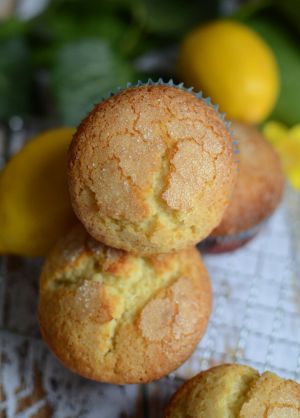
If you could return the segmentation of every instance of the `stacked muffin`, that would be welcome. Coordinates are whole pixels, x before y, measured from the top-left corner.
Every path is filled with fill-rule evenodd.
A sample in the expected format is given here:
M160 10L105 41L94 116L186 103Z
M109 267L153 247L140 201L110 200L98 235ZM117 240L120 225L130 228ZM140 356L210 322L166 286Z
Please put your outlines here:
M101 381L119 383L147 382L164 376L182 364L191 354L205 331L211 309L211 288L208 275L194 245L208 235L218 225L229 202L236 176L236 166L231 137L219 113L198 95L179 87L158 83L126 88L96 106L80 125L74 136L69 153L69 187L73 208L82 224L76 227L58 243L46 262L41 275L39 313L42 335L53 351L63 363L81 375Z
M204 241L199 246L202 251L217 253L234 250L245 244L255 236L280 203L284 189L284 176L279 157L271 145L255 127L236 121L231 124L235 137L238 142L240 154L239 173L233 195L230 203L226 210L220 223Z

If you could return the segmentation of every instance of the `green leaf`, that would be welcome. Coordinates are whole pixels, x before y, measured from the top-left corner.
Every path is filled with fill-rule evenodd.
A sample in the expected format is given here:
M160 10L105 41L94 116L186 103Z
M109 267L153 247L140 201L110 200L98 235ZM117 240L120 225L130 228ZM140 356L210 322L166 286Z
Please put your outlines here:
M285 16L298 32L299 35L300 31L300 4L299 0L274 0L274 2L280 12L284 14Z
M6 120L11 116L16 114L21 115L29 112L30 108L30 92L31 78L29 52L27 47L23 40L18 38L0 40L0 57L5 57L5 59L0 59L0 120Z
M122 21L115 16L111 15L107 15L89 16L82 20L78 17L67 14L60 14L54 15L50 14L45 16L39 21L36 22L36 27L37 35L44 39L42 40L61 44L78 40L84 37L96 37L108 39L113 43L118 41L122 36L127 27Z
M268 43L271 47L277 59L281 77L281 90L279 98L271 118L276 119L290 125L300 122L300 51L299 46L282 25L280 21L276 21L273 19L255 17L248 21L251 27L257 31Z
M191 0L187 2L183 0L136 0L134 12L137 18L146 29L151 32L163 35L174 36L178 38L183 35L186 31L191 29L191 27L204 21L213 18L217 16L218 4L218 0L203 1L195 0Z
M35 20L31 36L31 40L34 51L34 59L37 64L47 68L51 67L58 50L65 44L79 41L84 38L93 38L104 39L109 42L111 46L124 54L127 54L128 44L127 40L130 36L133 28L116 15L104 13L92 14L83 17L78 15L64 12L52 13L48 12Z
M70 15L85 18L89 16L100 16L108 13L112 14L128 12L130 11L134 4L135 0L110 0L106 1L92 0L88 0L84 1L80 0L51 0L47 9L47 13L52 13L56 15L66 13Z
M54 69L52 76L52 83L56 100L59 115L64 123L74 125L78 124L83 117L92 109L93 105L102 100L102 98L119 85L124 85L129 81L134 81L135 75L129 63L128 63L111 48L107 42L94 39L86 39L75 43L72 43L61 48L56 59Z
M30 22L26 21L22 21L14 17L3 20L2 19L0 26L0 39L2 40L4 39L15 38L25 34L28 30L30 26Z

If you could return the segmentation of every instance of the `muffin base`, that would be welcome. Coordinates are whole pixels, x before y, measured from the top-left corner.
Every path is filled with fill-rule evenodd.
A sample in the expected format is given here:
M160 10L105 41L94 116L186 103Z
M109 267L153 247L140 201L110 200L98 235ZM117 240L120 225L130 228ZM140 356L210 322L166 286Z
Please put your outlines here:
M264 224L260 224L238 234L225 236L211 236L197 244L197 247L202 253L217 254L233 251L243 246L253 239L259 232L262 228Z

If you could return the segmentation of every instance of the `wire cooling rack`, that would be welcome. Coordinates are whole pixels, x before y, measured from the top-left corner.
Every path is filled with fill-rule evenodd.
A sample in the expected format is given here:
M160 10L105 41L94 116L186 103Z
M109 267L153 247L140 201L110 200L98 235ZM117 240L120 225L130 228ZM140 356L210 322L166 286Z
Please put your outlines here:
M37 320L37 283L42 260L7 257L0 259L0 351L2 363L0 369L0 418L43 418L54 417L95 418L134 417L157 418L165 401L180 383L201 370L223 362L236 362L248 364L262 370L269 369L283 376L300 380L300 195L288 188L283 203L255 239L242 248L230 254L205 256L204 259L212 279L214 294L214 308L207 332L191 358L167 379L148 385L135 385L120 387L91 382L75 375L66 369L54 358L40 338ZM7 156L10 150L1 145Z

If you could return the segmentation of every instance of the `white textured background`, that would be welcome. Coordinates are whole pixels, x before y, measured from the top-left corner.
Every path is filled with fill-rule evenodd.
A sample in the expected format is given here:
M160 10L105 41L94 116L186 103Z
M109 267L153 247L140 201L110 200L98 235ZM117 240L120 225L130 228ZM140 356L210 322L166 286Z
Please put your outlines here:
M44 417L70 418L159 417L163 405L182 379L192 376L200 370L222 362L235 361L255 366L260 370L270 369L284 376L300 380L300 258L300 195L288 189L283 203L260 234L244 248L230 254L205 256L205 261L212 278L214 293L214 309L208 330L193 356L169 378L150 385L135 385L124 387L106 385L88 381L66 370L52 355L40 339L36 315L37 301L37 282L41 262L12 257L2 259L0 298L1 349L2 357L1 373L2 391L0 406L0 417L12 418L34 417L37 411L45 412Z

